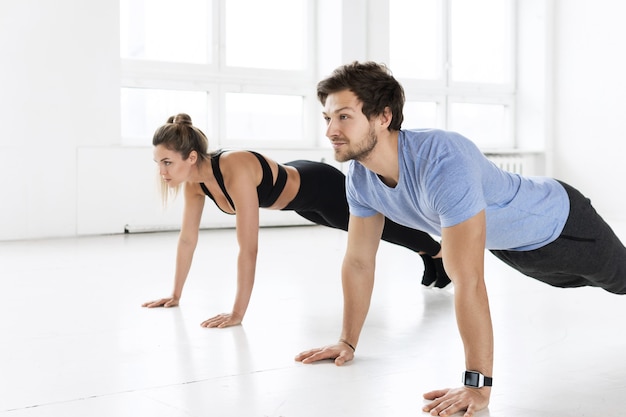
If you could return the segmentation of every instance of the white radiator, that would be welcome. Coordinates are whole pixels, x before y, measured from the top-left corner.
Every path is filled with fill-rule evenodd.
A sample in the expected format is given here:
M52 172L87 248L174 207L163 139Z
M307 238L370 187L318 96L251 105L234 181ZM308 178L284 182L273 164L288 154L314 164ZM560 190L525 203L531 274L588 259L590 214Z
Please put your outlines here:
M485 153L485 156L501 169L522 175L531 175L534 171L534 159L532 155L512 153Z

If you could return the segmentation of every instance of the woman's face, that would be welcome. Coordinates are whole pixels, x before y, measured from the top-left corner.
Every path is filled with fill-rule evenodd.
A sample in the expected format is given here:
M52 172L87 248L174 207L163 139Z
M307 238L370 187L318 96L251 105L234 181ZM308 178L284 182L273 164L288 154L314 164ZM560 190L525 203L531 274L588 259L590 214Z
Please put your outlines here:
M161 178L170 187L176 187L189 179L197 158L195 151L192 151L189 157L185 160L183 160L181 154L175 151L168 149L162 145L157 145L154 149L154 160L158 165Z

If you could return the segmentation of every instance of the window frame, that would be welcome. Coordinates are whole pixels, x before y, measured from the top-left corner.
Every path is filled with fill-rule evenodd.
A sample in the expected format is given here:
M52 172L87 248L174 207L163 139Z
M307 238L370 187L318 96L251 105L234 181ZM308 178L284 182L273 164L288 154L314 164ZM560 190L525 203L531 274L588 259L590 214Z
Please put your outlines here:
M505 136L500 147L494 148L480 148L484 151L495 152L506 150L517 149L518 145L516 135L516 105L517 93L516 88L518 12L518 0L511 0L509 28L510 28L509 39L509 83L495 84L471 82L453 82L451 68L449 63L451 44L451 0L441 0L440 15L442 27L441 32L441 64L442 77L434 80L409 79L398 77L398 81L403 85L407 101L426 101L428 97L435 98L442 114L438 114L438 126L403 126L403 128L410 128L433 127L443 129L448 129L449 111L450 102L463 102L479 104L502 104L505 108L506 115L505 124ZM389 0L367 0L369 9L373 17L369 18L369 27L372 32L369 38L375 40L368 45L368 54L372 60L380 62L389 63L390 59L388 47L390 40Z
M319 147L317 131L318 107L314 86L316 82L315 62L317 57L316 4L315 0L306 0L306 48L305 61L302 70L277 70L258 68L228 67L225 61L225 0L204 0L209 2L212 8L211 45L211 62L204 64L156 61L152 60L121 58L120 73L120 88L129 88L198 91L207 93L211 111L207 116L209 127L207 133L211 149L223 148L286 149L302 149ZM303 97L302 130L302 139L289 141L279 140L265 140L258 142L251 140L239 140L229 141L225 135L225 94L230 92L298 95ZM122 146L137 146L127 142L136 139L122 136ZM276 120L276 128L280 130L280 120ZM146 143L150 143L150 138L146 138Z

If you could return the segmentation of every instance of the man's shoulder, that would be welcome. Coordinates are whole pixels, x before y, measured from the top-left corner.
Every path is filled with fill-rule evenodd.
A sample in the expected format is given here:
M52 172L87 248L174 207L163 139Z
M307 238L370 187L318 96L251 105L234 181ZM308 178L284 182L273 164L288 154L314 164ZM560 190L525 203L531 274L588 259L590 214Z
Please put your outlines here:
M400 130L400 136L404 135L404 137L409 139L414 138L419 138L423 139L440 137L444 137L448 136L454 132L433 128L418 128L416 129L404 129Z
M464 152L468 146L474 145L468 139L456 132L438 129L414 129L410 130L402 130L399 137L400 143L399 150L403 153L408 153L416 157L421 157L427 159L436 159L442 155L454 154L458 152Z
M468 140L458 133L457 132L439 129L409 129L405 130L400 130L399 138L408 145L437 144L441 144L452 143L459 140Z

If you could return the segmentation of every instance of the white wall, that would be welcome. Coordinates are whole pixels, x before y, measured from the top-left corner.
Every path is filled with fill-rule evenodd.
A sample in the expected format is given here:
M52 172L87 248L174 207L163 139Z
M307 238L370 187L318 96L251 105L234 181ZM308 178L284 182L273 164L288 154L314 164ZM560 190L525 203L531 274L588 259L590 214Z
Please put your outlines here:
M56 0L23 0L10 2L2 0L0 18L0 121L3 127L0 137L0 176L4 181L4 192L0 207L0 240L5 240L122 232L126 224L137 225L159 223L166 226L179 224L180 201L164 213L161 209L155 187L151 148L123 148L119 146L119 23L118 2L114 0ZM531 39L532 27L521 42L525 56L535 54L544 58L524 62L527 69L535 65L535 75L520 80L523 97L529 97L537 106L522 110L522 120L536 120L519 127L522 140L534 148L532 125L542 126L540 136L548 135L549 166L553 175L576 186L592 198L596 207L607 219L626 220L626 198L621 191L626 174L626 164L622 162L626 148L626 123L624 99L626 95L626 55L622 52L626 29L620 20L626 13L626 4L618 0L521 0L539 10L554 5L554 22L546 21L530 7L524 20L535 21L538 30L554 29L554 46L536 51L537 39ZM206 221L223 225L233 220L207 205ZM277 213L263 210L268 224L283 221L294 213ZM267 153L281 161L304 156L275 151ZM331 156L322 149L306 156L311 160Z
M176 228L180 223L182 205L180 199L165 211L161 207L155 181L155 170L151 146L132 148L120 146L120 111L119 6L117 0L57 0L23 0L10 2L2 0L0 15L0 118L3 128L0 137L0 176L4 181L4 193L0 207L0 240L8 240L96 234L122 233L127 223L137 228L156 226L163 228ZM309 223L295 214L262 210L261 217L262 224ZM234 217L225 215L207 203L202 226L234 226ZM303 158L320 160L332 156L328 151L322 150L296 154L276 151L265 153L282 161Z
M624 51L626 3L619 0L559 0L556 5L555 58L554 175L574 185L591 198L596 209L608 220L626 221L626 196L624 192L626 177L626 57Z
M119 16L117 2L103 1L58 0L53 2L42 0L22 0L18 1L2 1L0 16L0 120L3 128L0 137L0 177L5 185L0 210L0 240L74 235L78 232L77 215L77 182L81 174L77 160L80 149L93 146L108 147L119 143ZM110 160L104 175L116 170L116 162Z

